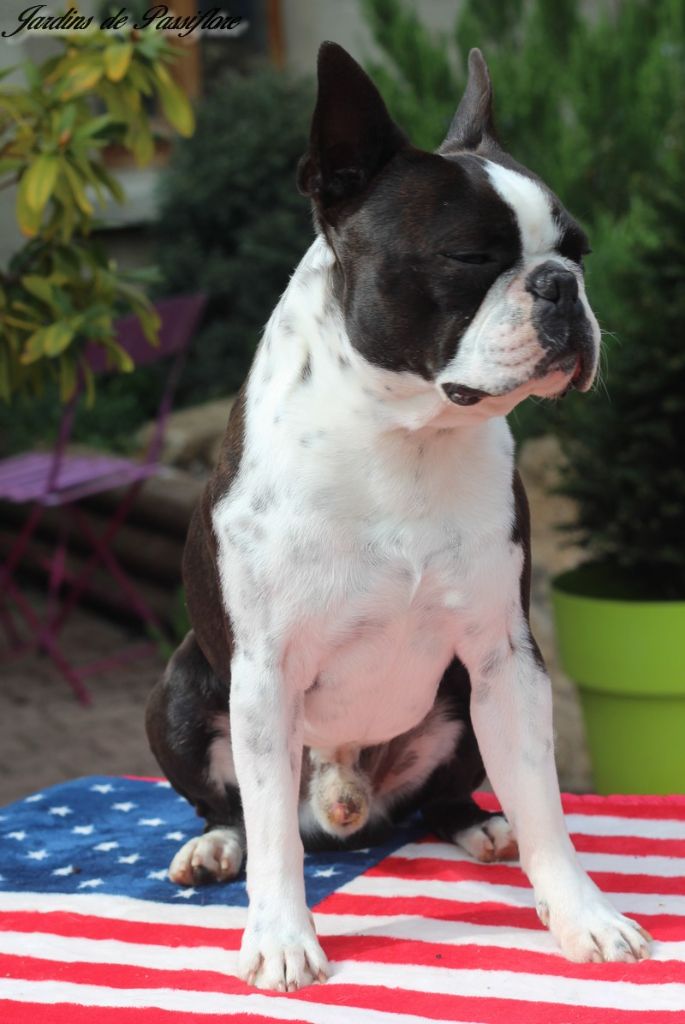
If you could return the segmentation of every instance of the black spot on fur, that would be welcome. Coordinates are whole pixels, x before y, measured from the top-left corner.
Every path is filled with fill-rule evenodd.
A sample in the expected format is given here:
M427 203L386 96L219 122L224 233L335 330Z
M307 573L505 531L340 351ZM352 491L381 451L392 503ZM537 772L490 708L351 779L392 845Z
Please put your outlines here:
M308 353L304 364L300 373L300 379L303 383L307 381L311 378L312 372L311 355L312 354Z

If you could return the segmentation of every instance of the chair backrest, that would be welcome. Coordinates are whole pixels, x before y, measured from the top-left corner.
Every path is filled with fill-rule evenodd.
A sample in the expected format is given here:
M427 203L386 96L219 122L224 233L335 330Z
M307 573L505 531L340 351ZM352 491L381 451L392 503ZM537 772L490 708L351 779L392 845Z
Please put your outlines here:
M200 293L163 299L154 303L154 307L160 318L159 341L157 345L151 345L144 334L137 316L131 315L117 321L117 341L131 357L136 366L145 366L186 350L203 313L207 302L206 295ZM85 348L84 355L90 369L96 374L111 370L105 347L90 342Z
M117 321L117 341L130 355L136 366L149 365L165 358L175 356L167 377L157 414L155 425L143 461L149 463L157 460L161 452L166 424L186 354L207 303L207 297L204 293L161 299L153 304L160 318L159 341L157 345L150 344L143 332L138 318L133 314ZM66 445L70 437L76 408L82 390L82 385L65 407L61 420L52 463L46 483L46 493L50 493L57 479ZM93 373L101 373L111 369L105 348L92 342L85 345L84 356Z

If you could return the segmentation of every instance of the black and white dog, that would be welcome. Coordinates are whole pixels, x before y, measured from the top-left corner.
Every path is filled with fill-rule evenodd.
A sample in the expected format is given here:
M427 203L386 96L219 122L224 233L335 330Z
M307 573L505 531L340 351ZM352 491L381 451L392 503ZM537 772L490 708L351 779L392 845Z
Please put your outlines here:
M149 701L147 724L151 745L166 775L208 825L173 858L169 876L182 885L235 876L248 849L249 912L239 960L239 975L262 988L292 990L329 975L303 892L303 844L368 845L383 825L418 807L430 829L484 861L517 855L533 886L538 914L571 960L632 960L649 955L649 935L615 910L580 867L562 816L554 757L550 682L528 624L530 569L528 512L505 415L527 395L558 396L571 386L587 391L595 374L600 333L584 291L582 264L587 238L548 187L499 147L492 127L490 78L480 51L470 53L468 85L444 143L434 155L414 148L389 115L375 86L343 49L327 42L319 51L319 89L308 152L299 165L299 188L312 199L318 233L269 320L246 383L231 413L222 455L190 526L183 569L192 626ZM471 795L484 778L483 764L508 817L481 812Z

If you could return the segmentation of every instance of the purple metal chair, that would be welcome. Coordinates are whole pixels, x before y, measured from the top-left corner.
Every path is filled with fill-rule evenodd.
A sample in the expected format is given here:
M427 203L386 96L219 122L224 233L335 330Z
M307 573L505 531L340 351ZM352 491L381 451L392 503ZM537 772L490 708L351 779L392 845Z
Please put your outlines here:
M160 319L159 346L152 346L145 337L136 316L126 317L117 323L117 341L130 355L137 367L172 357L151 440L140 462L107 454L72 454L66 451L81 390L65 406L54 451L25 453L0 461L0 500L30 506L28 516L4 563L0 567L0 617L13 652L24 650L12 615L17 612L32 634L32 644L48 653L82 704L91 702L83 677L133 658L154 646L149 642L78 668L70 663L58 645L58 634L75 604L87 589L95 570L103 565L115 579L128 605L146 626L159 630L158 618L113 555L111 545L128 514L144 481L161 470L160 456L169 412L188 348L205 307L206 296L199 294L162 300L154 305ZM49 595L47 616L41 620L20 590L14 575L47 507L58 506L62 513L58 544L48 563ZM104 530L98 534L78 503L85 497L127 485L127 489ZM76 527L93 551L79 572L70 576L66 568L66 541L69 524ZM85 358L94 374L109 370L105 349L92 343L86 347ZM60 603L55 607L55 598L62 590Z

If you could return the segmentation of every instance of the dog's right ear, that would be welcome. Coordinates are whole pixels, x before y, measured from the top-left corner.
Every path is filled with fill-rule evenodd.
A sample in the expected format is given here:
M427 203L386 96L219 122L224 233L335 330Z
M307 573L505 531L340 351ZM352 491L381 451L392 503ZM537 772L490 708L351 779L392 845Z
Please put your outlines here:
M318 58L318 97L312 120L309 148L298 166L297 182L300 192L314 199L319 209L323 213L360 194L373 178L398 150L409 144L407 138L391 118L377 88L363 70L343 48L333 42L324 42L320 48Z

